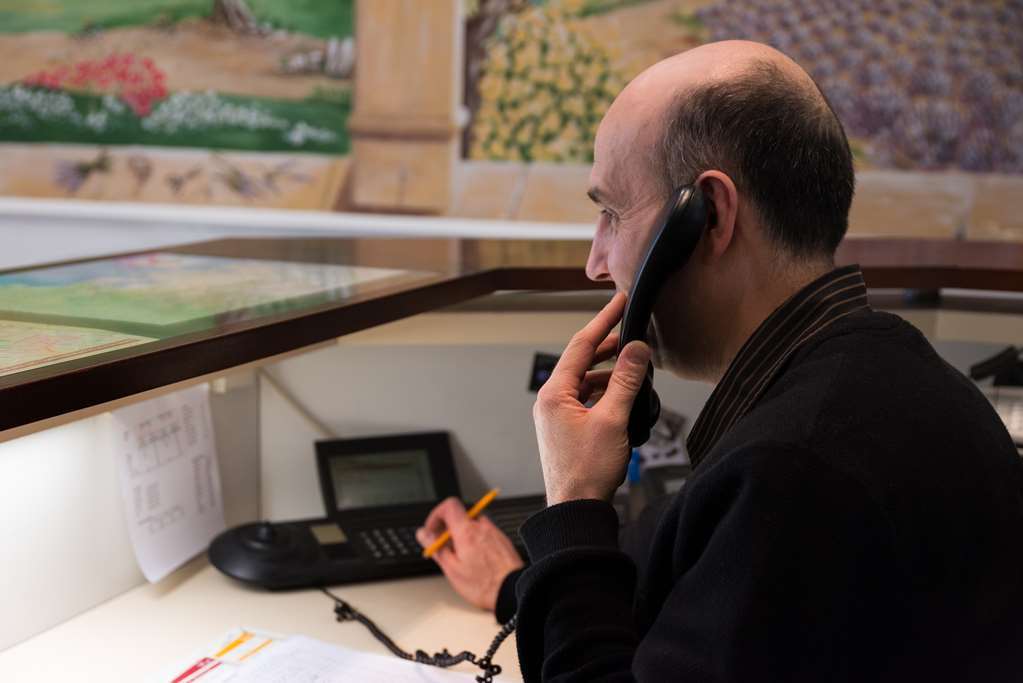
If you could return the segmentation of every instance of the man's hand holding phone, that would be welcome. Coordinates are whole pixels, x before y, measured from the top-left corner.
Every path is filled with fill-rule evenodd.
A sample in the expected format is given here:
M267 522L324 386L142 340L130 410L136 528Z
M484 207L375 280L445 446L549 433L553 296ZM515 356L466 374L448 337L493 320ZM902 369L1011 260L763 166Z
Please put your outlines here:
M612 370L592 370L593 366L612 357L617 349L618 337L610 333L622 317L626 299L624 294L618 293L585 327L573 336L550 377L539 392L533 410L548 505L579 499L596 499L609 501L624 478L630 454L627 429L632 404L646 374L651 352L645 342L633 341L623 349Z
M593 366L615 357L619 336L611 332L622 316L626 297L618 293L590 323L573 337L552 374L541 389L533 411L549 506L574 499L594 498L609 501L623 480L629 457L627 427L632 403L645 375L651 349L641 341L627 344L612 370L593 370ZM415 536L425 548L445 530L450 530L453 539L433 556L456 592L473 605L493 612L502 582L508 574L524 564L509 538L485 517L470 520L461 501L450 497L435 507Z

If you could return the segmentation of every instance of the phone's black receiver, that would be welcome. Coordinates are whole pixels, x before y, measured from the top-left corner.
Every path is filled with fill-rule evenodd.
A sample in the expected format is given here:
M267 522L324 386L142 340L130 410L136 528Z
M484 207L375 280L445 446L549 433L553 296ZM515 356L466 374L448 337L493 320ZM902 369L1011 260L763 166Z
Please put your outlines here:
M634 340L645 340L653 306L661 289L669 275L683 267L690 257L707 222L707 210L702 191L696 186L685 186L674 191L658 220L660 227L655 232L647 249L630 291L620 330L619 353L625 345ZM660 400L652 385L654 367L651 363L633 405L628 426L629 444L637 448L649 439L651 429L658 419L660 411Z

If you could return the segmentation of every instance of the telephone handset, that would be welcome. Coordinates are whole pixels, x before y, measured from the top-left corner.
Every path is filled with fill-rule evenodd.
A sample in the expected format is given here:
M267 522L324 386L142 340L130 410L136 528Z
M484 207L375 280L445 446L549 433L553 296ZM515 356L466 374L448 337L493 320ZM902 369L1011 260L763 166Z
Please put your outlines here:
M644 256L630 291L620 330L619 353L629 341L645 340L653 306L662 287L670 275L683 267L690 257L707 222L707 209L702 192L695 184L675 189L658 219L660 226L655 232ZM628 424L629 446L638 447L647 441L660 413L660 400L652 385L654 367L651 363L633 405Z

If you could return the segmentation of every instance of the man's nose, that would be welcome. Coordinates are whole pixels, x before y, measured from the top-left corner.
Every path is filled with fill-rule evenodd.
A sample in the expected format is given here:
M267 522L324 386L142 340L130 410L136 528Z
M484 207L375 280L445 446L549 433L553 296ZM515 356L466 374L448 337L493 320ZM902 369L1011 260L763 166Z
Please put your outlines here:
M585 270L587 277L594 282L609 281L611 278L607 265L606 254L596 238L590 251Z
M607 281L611 279L607 262L608 244L604 217L602 215L594 235L585 270L587 277L594 282Z

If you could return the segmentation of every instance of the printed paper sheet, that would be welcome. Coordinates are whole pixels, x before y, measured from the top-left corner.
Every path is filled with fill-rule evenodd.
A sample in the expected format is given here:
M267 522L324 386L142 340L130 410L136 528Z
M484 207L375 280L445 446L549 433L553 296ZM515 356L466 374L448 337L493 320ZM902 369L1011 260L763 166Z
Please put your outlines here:
M129 532L140 568L150 582L156 582L207 547L210 540L225 528L217 457L209 406L208 385L202 385L125 407L114 412L111 433L119 468L123 500Z
M470 683L476 679L471 675L410 662L393 657L359 652L300 635L285 636L255 629L238 628L233 629L207 648L184 661L148 679L148 683L331 683L351 682L368 683Z

